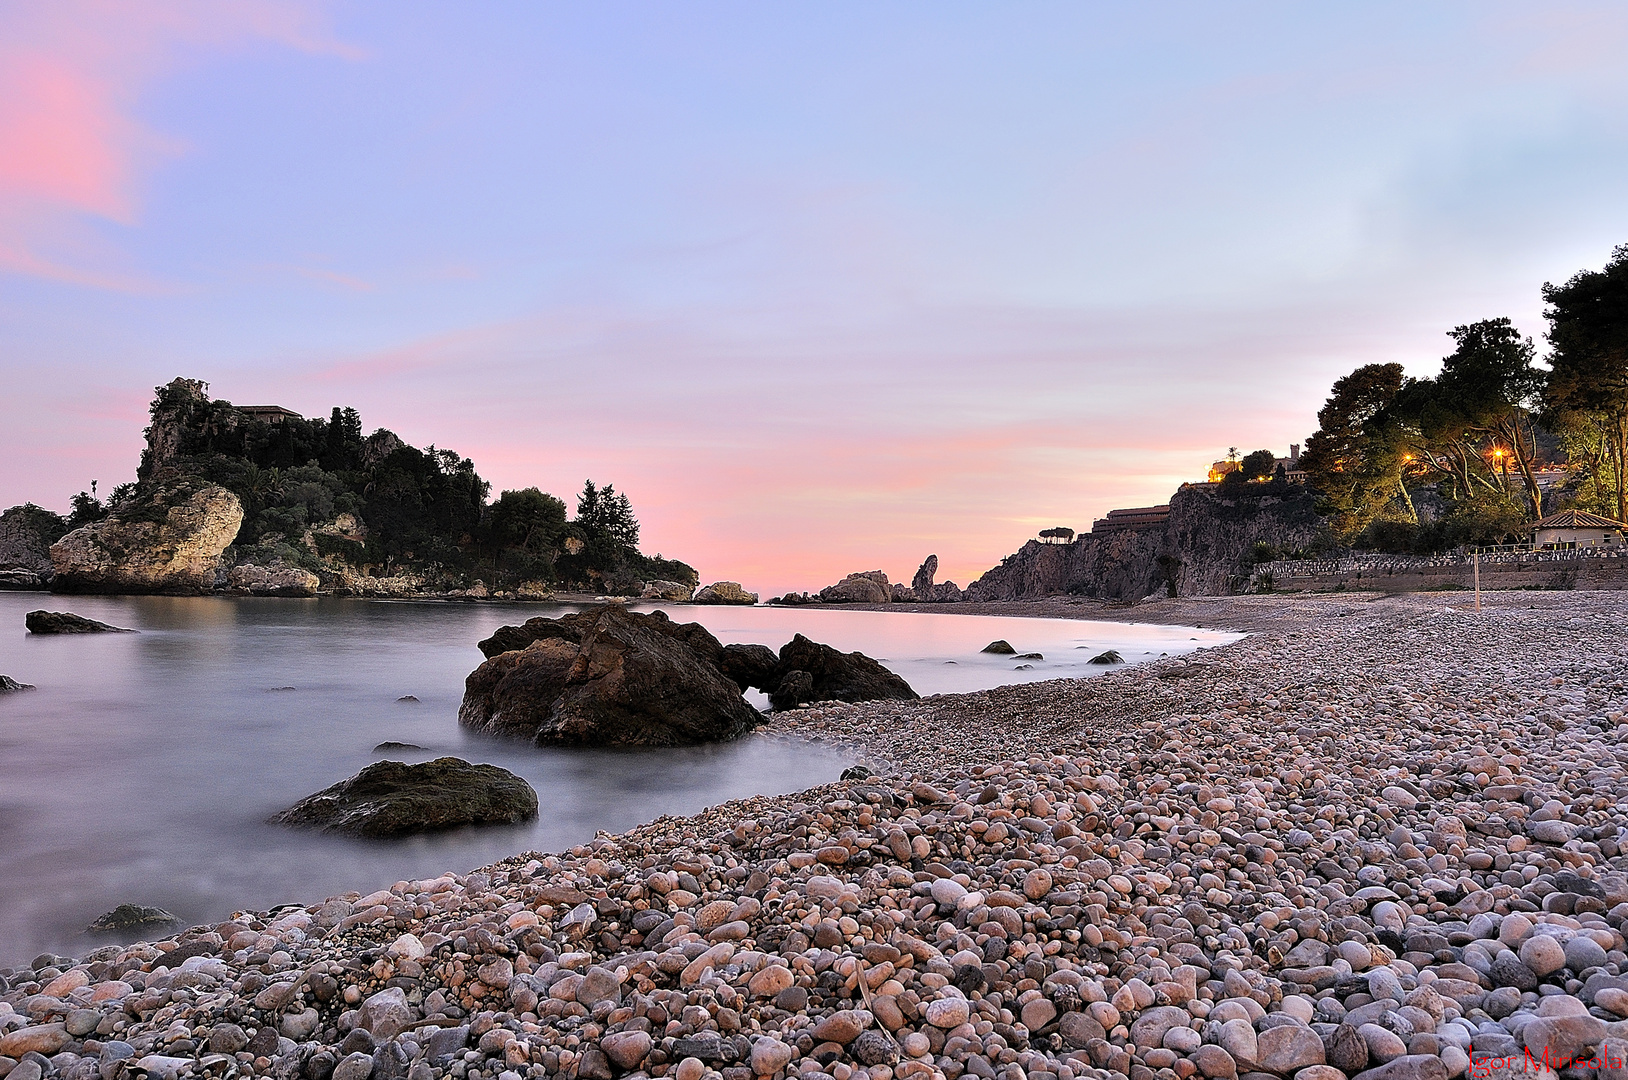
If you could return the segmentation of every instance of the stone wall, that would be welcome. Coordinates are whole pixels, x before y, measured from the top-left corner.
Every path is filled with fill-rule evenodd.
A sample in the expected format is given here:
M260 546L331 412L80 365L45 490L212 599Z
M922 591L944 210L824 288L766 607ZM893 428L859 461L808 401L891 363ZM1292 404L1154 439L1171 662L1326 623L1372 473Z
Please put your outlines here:
M1379 554L1323 559L1274 561L1256 567L1256 588L1268 574L1272 584L1278 590L1317 591L1337 589L1399 592L1473 588L1475 572L1470 556L1453 554L1426 556ZM1479 556L1481 588L1488 590L1533 589L1628 589L1628 551L1566 551L1501 552Z

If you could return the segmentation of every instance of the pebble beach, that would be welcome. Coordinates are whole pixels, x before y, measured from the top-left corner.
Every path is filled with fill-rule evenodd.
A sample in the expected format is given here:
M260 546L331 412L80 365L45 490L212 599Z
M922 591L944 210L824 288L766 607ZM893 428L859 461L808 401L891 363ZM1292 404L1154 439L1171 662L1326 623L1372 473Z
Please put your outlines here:
M288 1080L612 1080L616 1078L868 1080L1236 1080L1444 1080L1464 1076L1628 1080L1628 746L1628 594L1490 593L1477 613L1468 595L1247 597L1148 604L1120 617L1249 631L1238 643L1103 675L903 702L816 706L776 715L762 731L843 745L877 775L797 793L735 802L554 853L523 853L486 868L232 918L138 945L113 945L0 971L0 1078L267 1076ZM1101 607L1055 608L1014 613L1102 618Z

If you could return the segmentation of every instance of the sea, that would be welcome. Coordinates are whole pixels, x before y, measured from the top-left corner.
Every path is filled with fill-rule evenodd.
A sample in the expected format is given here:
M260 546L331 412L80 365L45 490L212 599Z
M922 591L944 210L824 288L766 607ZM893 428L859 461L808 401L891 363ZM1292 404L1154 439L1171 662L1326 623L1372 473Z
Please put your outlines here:
M189 925L286 903L312 903L353 889L366 893L404 879L468 871L525 850L556 851L666 815L685 815L731 799L792 792L835 780L854 760L828 745L760 734L723 744L660 750L545 749L473 735L456 724L465 678L484 659L475 644L502 624L577 610L580 605L199 597L62 597L33 593L0 593L0 672L37 689L0 696L0 967L14 966L47 951L76 956L114 939L88 937L85 926L123 902L164 908ZM634 610L662 607L677 621L698 621L722 641L780 646L797 634L878 659L925 696L1103 673L1087 660L1111 647L1132 664L1230 642L1240 636L1218 630L1145 624L905 612L639 603ZM534 823L511 827L462 829L392 841L365 841L269 825L268 816L384 757L416 762L446 755L499 765L525 778L537 791L542 812ZM24 631L25 612L40 608L71 611L139 633L36 637ZM995 638L1041 660L982 653ZM420 751L375 752L385 740L420 745Z

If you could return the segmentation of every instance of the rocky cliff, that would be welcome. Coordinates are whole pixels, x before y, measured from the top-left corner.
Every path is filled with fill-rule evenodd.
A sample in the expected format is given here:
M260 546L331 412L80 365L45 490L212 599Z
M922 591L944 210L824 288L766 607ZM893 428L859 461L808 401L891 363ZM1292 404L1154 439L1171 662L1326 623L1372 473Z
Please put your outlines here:
M11 507L0 514L0 588L37 588L49 581L53 572L49 551L52 543L63 535L65 527L62 517L32 504Z
M236 495L219 485L178 482L154 487L139 498L116 507L107 518L71 532L51 546L50 555L55 574L53 590L63 592L188 594L213 591L221 555L237 534L243 519L243 507Z
M1172 497L1170 519L1163 525L1081 536L1070 544L1045 544L1033 539L966 588L965 597L974 601L1021 599L1063 594L1085 595L1118 600L1136 600L1172 588L1181 596L1222 595L1239 589L1249 580L1247 560L1257 543L1290 550L1305 547L1315 539L1323 524L1314 509L1315 497L1302 486L1278 483L1252 486L1242 494L1205 486L1185 486Z

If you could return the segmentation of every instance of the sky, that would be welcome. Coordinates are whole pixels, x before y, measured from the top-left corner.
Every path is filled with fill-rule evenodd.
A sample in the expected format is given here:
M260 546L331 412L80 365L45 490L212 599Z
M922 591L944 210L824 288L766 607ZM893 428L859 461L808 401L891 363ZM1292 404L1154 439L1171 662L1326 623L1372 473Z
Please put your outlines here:
M73 492L132 479L153 387L179 375L207 380L215 396L320 415L341 404L416 444L456 448L499 490L536 485L568 499L590 478L631 496L646 548L769 595L877 568L907 581L928 552L962 586L1052 524L1083 530L1111 508L1159 503L1226 452L1302 444L1333 379L1364 363L1395 361L1428 375L1446 352L1452 326L1505 314L1542 343L1541 285L1603 264L1628 229L1628 8L1618 3L925 3L381 3L0 1L0 507L29 500L63 512Z

